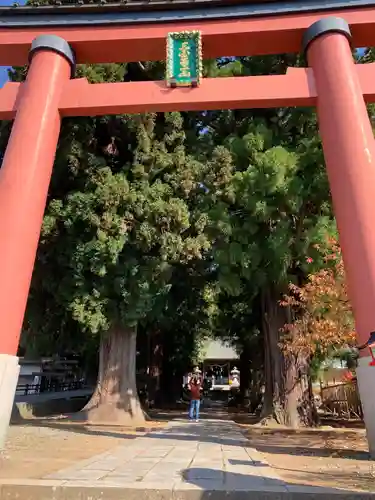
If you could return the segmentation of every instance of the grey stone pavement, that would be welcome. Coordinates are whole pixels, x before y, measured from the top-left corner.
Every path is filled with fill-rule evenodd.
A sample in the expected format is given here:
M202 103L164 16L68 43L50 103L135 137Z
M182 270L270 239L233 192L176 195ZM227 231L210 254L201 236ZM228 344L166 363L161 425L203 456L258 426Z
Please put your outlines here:
M113 485L132 488L173 490L177 489L230 490L246 491L268 487L285 490L286 485L256 450L247 447L247 441L236 424L232 421L212 420L204 420L198 423L180 420L171 422L166 429L153 432L105 453L77 463L73 466L50 475L43 479L52 479L82 485L98 486Z

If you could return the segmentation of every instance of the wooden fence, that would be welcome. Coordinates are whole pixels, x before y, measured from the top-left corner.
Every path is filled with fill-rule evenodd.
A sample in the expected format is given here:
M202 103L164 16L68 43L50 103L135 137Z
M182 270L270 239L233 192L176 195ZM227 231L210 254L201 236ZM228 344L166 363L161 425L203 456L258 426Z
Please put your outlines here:
M322 410L335 416L347 418L363 418L363 414L357 385L357 382L354 380L347 383L331 385L325 387L321 387L321 393L322 403L321 410Z

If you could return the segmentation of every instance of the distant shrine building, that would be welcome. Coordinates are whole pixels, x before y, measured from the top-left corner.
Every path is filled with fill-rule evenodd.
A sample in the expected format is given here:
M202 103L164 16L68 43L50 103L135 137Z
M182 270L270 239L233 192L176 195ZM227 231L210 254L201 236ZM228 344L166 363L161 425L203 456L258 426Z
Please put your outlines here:
M199 357L201 361L199 365L194 371L198 374L205 380L209 382L210 390L215 391L229 391L231 387L239 387L239 377L240 373L237 367L239 366L239 357L236 351L227 343L216 340L207 340L202 346Z

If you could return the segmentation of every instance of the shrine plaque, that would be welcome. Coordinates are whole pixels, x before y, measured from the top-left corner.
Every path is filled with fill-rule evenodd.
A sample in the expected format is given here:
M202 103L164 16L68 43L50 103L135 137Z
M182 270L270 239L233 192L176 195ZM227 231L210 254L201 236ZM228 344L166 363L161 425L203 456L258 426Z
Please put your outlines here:
M202 52L201 35L200 31L184 31L182 32L172 32L167 34L167 48L166 71L166 82L169 87L197 87L200 83L202 75Z

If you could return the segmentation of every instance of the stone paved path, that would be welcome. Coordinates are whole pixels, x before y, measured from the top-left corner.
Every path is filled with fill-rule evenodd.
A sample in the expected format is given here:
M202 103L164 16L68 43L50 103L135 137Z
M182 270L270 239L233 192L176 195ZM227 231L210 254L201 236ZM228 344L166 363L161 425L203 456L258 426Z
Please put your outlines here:
M126 488L161 489L177 490L186 489L245 491L259 489L286 491L286 485L268 465L258 451L246 447L247 441L233 421L205 420L198 423L179 420L172 422L167 428L136 439L129 445L120 446L113 450L78 463L73 466L48 476L44 479L62 481L66 484L98 486L120 486Z

